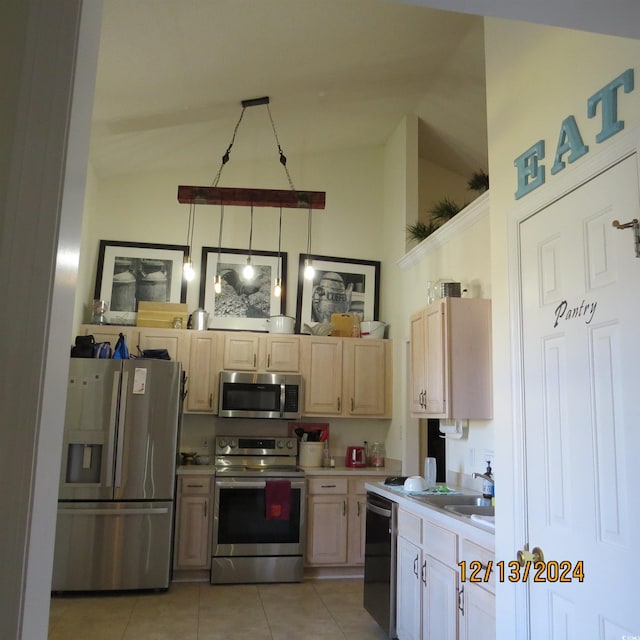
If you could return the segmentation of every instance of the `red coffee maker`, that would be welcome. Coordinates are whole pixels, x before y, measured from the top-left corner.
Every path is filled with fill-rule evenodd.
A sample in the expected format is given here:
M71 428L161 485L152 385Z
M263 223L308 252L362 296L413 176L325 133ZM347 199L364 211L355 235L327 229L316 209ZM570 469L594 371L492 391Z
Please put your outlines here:
M366 462L365 447L361 446L348 446L346 451L345 462L345 467L356 468L361 468L366 467Z

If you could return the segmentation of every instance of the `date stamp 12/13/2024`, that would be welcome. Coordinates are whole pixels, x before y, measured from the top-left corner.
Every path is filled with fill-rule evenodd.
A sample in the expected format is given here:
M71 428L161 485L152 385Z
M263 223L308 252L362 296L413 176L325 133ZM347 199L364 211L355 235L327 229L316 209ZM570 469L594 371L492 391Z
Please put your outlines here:
M533 582L542 583L555 583L584 582L584 570L583 561L572 562L568 561L526 561L522 563L514 560L509 562L501 561L494 562L490 560L484 564L479 561L475 560L470 562L464 561L459 562L461 582L489 582L493 574L499 582L525 582L531 578Z

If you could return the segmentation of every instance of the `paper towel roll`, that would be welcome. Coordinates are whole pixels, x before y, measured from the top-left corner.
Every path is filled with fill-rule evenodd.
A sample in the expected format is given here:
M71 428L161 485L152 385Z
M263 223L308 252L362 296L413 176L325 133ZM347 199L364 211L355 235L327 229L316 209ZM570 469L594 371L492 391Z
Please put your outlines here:
M461 421L457 420L449 420L445 421L440 419L439 429L442 434L444 434L443 438L444 437L448 439L461 439L463 435L463 430Z

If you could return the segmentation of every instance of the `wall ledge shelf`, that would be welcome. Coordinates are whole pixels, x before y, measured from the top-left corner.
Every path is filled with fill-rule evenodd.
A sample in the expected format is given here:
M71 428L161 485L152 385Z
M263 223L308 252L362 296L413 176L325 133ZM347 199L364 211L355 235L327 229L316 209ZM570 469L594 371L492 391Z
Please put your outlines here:
M443 246L456 235L465 230L490 213L489 198L489 190L479 196L451 219L399 259L396 264L404 271L421 262L425 257Z

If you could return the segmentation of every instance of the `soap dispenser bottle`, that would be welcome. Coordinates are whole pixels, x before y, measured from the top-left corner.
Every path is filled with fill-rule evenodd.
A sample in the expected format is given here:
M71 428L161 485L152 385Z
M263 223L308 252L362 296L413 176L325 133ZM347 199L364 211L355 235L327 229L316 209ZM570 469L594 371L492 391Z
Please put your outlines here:
M483 479L483 487L482 492L484 498L490 499L494 496L493 489L493 484L488 478L492 478L492 471L490 461L487 461L487 468L484 475L488 477Z

